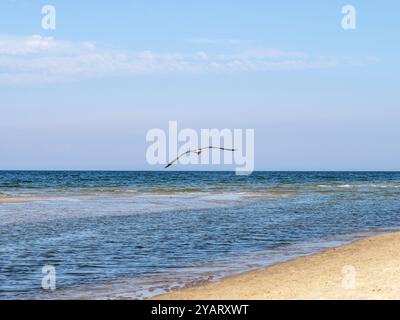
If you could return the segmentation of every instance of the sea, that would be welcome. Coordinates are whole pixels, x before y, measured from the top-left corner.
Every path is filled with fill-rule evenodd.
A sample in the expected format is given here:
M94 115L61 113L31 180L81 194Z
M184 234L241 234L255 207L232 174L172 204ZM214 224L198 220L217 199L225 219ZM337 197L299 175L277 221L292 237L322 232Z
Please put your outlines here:
M0 299L145 299L174 290L218 280L223 277L266 267L270 265L348 243L365 236L398 230L400 226L400 172L255 172L247 176L237 175L233 172L135 171L0 171Z

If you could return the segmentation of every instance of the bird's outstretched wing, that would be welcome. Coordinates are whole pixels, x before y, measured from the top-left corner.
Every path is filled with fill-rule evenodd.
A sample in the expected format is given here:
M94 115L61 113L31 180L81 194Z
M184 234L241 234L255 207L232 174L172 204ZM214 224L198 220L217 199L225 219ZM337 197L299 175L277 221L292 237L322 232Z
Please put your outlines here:
M236 149L227 148L212 146L207 146L209 147L205 147L201 149L218 149L228 151L236 151Z
M171 166L173 164L178 160L179 160L180 156L181 158L182 156L187 154L193 152L192 150L189 150L179 155L165 166L165 168L167 168Z
M167 168L169 167L177 161L184 155L188 154L192 152L197 152L194 150L189 150L179 155L173 160L166 165L165 168ZM236 149L225 148L221 147L212 146L209 146L198 149L198 150L211 149L218 149L228 151L236 151Z

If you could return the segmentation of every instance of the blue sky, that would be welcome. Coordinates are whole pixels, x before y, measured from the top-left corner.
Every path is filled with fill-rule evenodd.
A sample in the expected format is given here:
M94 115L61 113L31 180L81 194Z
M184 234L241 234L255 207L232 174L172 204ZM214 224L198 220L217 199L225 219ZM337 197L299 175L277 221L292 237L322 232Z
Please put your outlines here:
M148 144L145 140L147 130L158 127L167 129L168 120L177 120L180 128L255 128L255 165L257 170L400 170L400 151L398 147L400 112L398 82L400 45L398 39L400 24L398 17L400 5L397 1L196 1L83 1L78 4L70 1L47 1L9 0L0 2L0 169L162 169L147 164L145 154ZM43 30L41 26L41 7L46 4L53 4L57 11L57 30ZM357 28L345 31L341 27L341 7L347 4L354 5L357 15ZM226 169L226 167L186 166L182 169Z

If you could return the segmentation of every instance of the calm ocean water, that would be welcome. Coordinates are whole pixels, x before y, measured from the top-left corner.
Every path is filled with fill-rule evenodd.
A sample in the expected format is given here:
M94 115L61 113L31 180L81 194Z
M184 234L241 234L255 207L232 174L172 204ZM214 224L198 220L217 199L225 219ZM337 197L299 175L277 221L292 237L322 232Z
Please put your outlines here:
M0 171L0 298L144 298L173 289L260 267L350 241L360 236L400 227L400 173L391 172L256 172L249 176L237 176L231 172L52 172ZM42 289L42 268L45 264L56 267L57 290L48 291ZM24 200L28 202L5 203L11 201Z

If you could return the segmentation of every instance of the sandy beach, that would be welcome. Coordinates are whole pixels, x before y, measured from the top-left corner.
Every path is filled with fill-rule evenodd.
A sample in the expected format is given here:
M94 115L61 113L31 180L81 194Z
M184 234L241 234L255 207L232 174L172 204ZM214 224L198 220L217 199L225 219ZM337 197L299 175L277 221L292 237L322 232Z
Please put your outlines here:
M262 270L253 271L225 278L220 281L210 283L196 287L180 290L156 297L156 299L256 299L400 299L400 233L397 232L368 237L343 246L312 255L298 258L284 263L274 265Z

